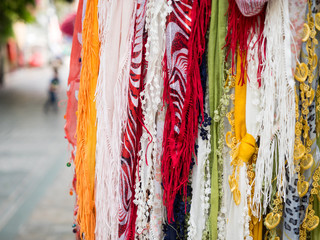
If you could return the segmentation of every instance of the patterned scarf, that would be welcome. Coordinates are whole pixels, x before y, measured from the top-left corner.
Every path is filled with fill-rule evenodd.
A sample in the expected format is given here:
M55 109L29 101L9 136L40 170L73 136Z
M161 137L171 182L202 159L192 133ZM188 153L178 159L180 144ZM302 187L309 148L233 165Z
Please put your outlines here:
M205 36L210 15L210 6L211 1L205 0L197 1L186 0L182 1L172 1L173 10L170 14L167 21L166 39L167 43L164 61L164 93L163 98L168 106L165 123L163 145L162 175L163 179L164 195L164 204L167 208L168 221L173 222L173 207L176 194L183 189L186 198L190 165L198 130L198 118L200 109L203 109L203 95L202 91L199 67L205 44Z
M265 4L268 0L236 0L238 7L242 14L247 17L258 15L263 9Z
M143 66L144 62L143 47L145 43L144 34L144 27L146 6L147 0L138 0L135 20L134 35L132 45L132 54L129 80L128 103L128 119L124 134L121 158L120 187L120 198L119 221L119 239L134 239L135 235L135 224L137 207L133 203L135 193L134 189L135 183L135 176L138 160L139 144L142 132L142 116L140 94L142 90L143 78Z

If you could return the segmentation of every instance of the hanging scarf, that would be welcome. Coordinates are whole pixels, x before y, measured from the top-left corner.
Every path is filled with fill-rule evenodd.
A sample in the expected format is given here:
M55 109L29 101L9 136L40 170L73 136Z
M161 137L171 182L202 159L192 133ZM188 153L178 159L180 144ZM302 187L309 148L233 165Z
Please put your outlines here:
M162 230L163 212L162 201L160 196L162 196L161 185L161 179L158 178L161 167L160 163L161 157L162 136L163 124L162 118L164 109L160 115L161 109L161 95L163 91L163 85L162 72L160 66L164 55L165 47L165 23L169 8L166 0L157 1L153 0L148 0L146 7L146 23L145 28L148 35L147 43L145 44L146 52L146 61L148 64L148 69L144 81L144 88L141 93L143 118L144 127L140 142L141 145L139 165L139 171L137 175L135 191L136 192L134 202L137 206L137 215L139 216L136 221L136 239L161 239ZM161 130L158 129L157 124ZM159 140L158 136L161 136Z
M223 48L225 42L227 22L226 13L228 6L228 2L224 0L213 0L211 11L212 11L210 23L208 45L208 76L209 98L210 115L213 120L215 116L214 111L218 110L220 103L220 99L223 93L224 77L224 64L225 52ZM217 239L218 236L217 231L218 213L221 196L219 190L222 177L221 170L224 159L222 156L222 149L218 150L219 146L220 130L223 126L224 116L217 121L219 122L214 121L211 128L211 152L209 157L210 161L211 188L210 207L210 215L208 227L211 239Z
M238 7L241 12L245 17L249 17L257 15L264 9L264 7L265 3L269 0L235 0L238 6Z
M244 71L246 68L246 62L248 49L250 41L253 35L259 35L258 39L256 43L261 50L258 55L259 62L258 75L258 81L260 85L260 76L262 68L262 64L263 58L261 52L263 52L265 44L262 40L263 40L262 35L264 27L265 12L264 8L256 15L248 17L244 16L239 9L238 5L236 4L235 0L229 0L228 15L228 27L226 39L226 43L225 47L227 48L226 62L231 52L232 69L234 72L235 55L237 47L239 50L239 54L242 56L241 61L241 73L238 84L244 84Z
M76 17L72 42L72 46L70 60L70 67L68 81L68 86L67 95L68 99L66 112L65 116L66 122L64 128L67 140L72 147L71 157L70 161L72 161L74 161L77 141L76 134L77 118L76 113L78 106L78 94L80 81L81 61L82 35L81 37L82 27L82 22L83 0L80 0L78 4L77 14ZM73 194L74 190L76 193L76 174L74 174L72 186L74 188L70 190L70 194ZM79 206L75 205L74 216L77 216L77 210ZM78 229L75 222L74 229ZM69 162L67 165L68 167L72 164Z
M202 92L199 66L200 60L204 51L205 41L205 36L210 14L210 1L204 0L191 2L192 1L172 1L173 10L168 19L166 34L167 34L167 44L164 60L164 100L168 105L166 116L164 133L163 146L162 174L164 191L164 203L167 208L168 219L169 223L173 221L173 203L176 195L180 190L184 190L184 196L186 196L186 190L189 174L191 160L198 129L197 122L198 122L199 108L203 109L203 96Z
M77 119L76 114L77 108L78 106L77 95L79 88L80 77L81 65L81 47L82 39L81 35L82 29L82 16L83 0L80 0L78 4L78 8L75 22L70 60L70 68L68 80L68 90L67 92L68 100L65 118L66 122L64 129L65 129L66 137L68 141L72 146L73 150L72 151L72 159L74 159L74 153L77 141L76 134Z
M205 228L209 212L209 204L210 182L209 159L209 155L211 151L210 144L211 137L209 132L211 123L211 117L210 120L208 116L205 112L205 119L202 128L199 127L198 138L198 146L199 146L197 158L197 163L193 166L192 173L192 180L191 178L192 186L192 195L190 211L188 234L188 240L198 239L202 239L203 232Z
M131 42L133 29L135 8L135 1L117 1L119 0L103 1L99 0L99 29L101 45L100 58L101 65L99 75L96 92L97 120L97 151L96 174L96 201L97 213L96 236L97 240L106 239L117 239L119 231L119 217L120 187L119 183L121 163L121 139L124 127L127 120L127 112L130 58L131 54Z
M146 6L147 0L137 0L137 8L135 18L135 22L134 33L132 43L132 52L130 64L129 90L128 93L128 110L127 108L128 120L124 133L121 157L120 189L121 198L120 200L119 221L119 239L135 239L135 223L137 215L137 207L133 204L135 189L134 190L136 175L135 177L138 160L138 155L140 138L142 133L142 116L140 94L142 90L143 78L144 51L143 47L145 43L144 40L144 27Z
M291 53L291 36L289 15L288 8L288 0L271 0L268 4L265 23L264 34L264 39L267 43L266 47L264 68L262 72L262 92L263 96L262 107L262 121L259 152L256 167L255 191L253 201L256 216L259 216L260 204L261 198L263 201L263 211L264 213L271 199L272 189L273 170L274 163L276 164L277 188L281 197L285 195L285 189L287 185L287 181L285 177L286 166L289 171L289 179L291 180L294 170L293 162L295 118L294 82L292 74Z
M94 101L94 97L99 68L99 60L97 57L99 53L98 21L97 16L97 0L87 2L85 17L83 21L83 53L82 51L83 61L81 71L79 93L78 97L77 132L77 150L75 160L75 165L77 182L76 187L78 197L77 201L78 207L78 216L77 220L79 224L80 228L81 237L87 240L94 240L95 218L94 189L95 165L96 135L96 110Z

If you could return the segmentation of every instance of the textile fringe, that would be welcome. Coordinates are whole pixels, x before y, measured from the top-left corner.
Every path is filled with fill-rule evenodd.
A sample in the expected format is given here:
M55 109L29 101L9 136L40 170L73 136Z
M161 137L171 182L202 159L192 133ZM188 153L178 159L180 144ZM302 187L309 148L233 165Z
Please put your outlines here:
M100 43L101 41L100 56L101 62L96 91L97 122L96 175L96 206L99 210L96 214L96 227L95 232L97 240L108 239L117 239L118 235L118 215L119 195L120 150L122 127L126 119L122 118L112 124L113 115L118 113L109 111L113 107L106 96L115 89L108 89L108 82L109 80L106 67L109 61L108 48L110 33L109 29L114 1L109 1L99 0L98 7L99 33ZM125 104L117 104L125 102L124 100L118 100L119 96L115 101L114 105L123 110L127 108ZM122 86L125 90L128 87Z
M171 79L168 79L168 74L165 74L164 81L164 99L169 105L166 118L164 132L162 171L164 192L164 203L167 208L168 223L170 223L174 220L173 213L173 206L176 194L180 191L184 191L184 197L186 198L191 159L194 152L194 146L198 130L198 120L200 109L203 117L203 95L200 74L200 66L202 55L205 49L205 37L209 21L211 10L211 1L207 0L201 0L192 3L191 24L192 24L190 37L188 43L188 56L186 92L181 119L181 126L178 134L175 133L173 125L176 122L175 115L170 97L170 83ZM164 59L164 65L167 66L166 57ZM165 68L165 73L169 70Z
M270 0L267 9L264 32L264 37L263 41L267 42L266 49L265 60L263 64L262 79L263 79L262 86L262 120L260 145L256 167L255 189L253 199L253 205L252 209L257 209L253 212L256 217L259 217L260 205L261 198L263 201L263 212L264 214L270 201L272 192L272 187L273 169L276 169L277 183L277 189L280 195L285 198L285 190L287 185L287 181L285 176L286 168L289 170L289 179L291 180L294 172L293 155L294 151L295 129L295 104L294 81L291 69L291 33L288 6L288 0Z
M95 164L96 132L96 110L94 100L94 96L99 68L99 61L98 57L99 51L98 21L97 16L97 8L98 0L87 1L86 13L83 23L83 50L82 54L83 58L80 81L78 106L77 137L77 151L75 159L75 165L77 181L76 188L78 197L77 202L79 207L77 220L79 224L81 238L85 238L87 240L94 240L95 218L94 192Z
M257 15L248 17L244 16L239 9L237 4L236 4L235 0L229 0L228 15L228 27L227 34L225 39L226 43L225 47L227 48L226 52L226 56L225 60L227 61L231 53L232 72L236 72L235 71L236 52L238 47L239 55L244 57L241 58L241 75L238 84L243 85L245 81L244 78L244 71L247 67L246 59L247 53L251 40L254 35L258 35L258 38L256 44L258 44L258 48L262 50L258 54L259 63L258 72L258 81L261 86L261 78L260 78L262 69L263 55L260 54L265 51L265 42L263 42L263 34L265 14L265 6Z

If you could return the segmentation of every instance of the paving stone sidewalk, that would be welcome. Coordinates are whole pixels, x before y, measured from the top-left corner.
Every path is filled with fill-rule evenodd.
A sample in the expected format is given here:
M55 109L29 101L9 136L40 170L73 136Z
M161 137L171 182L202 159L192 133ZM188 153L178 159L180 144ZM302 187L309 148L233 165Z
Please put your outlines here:
M23 69L7 74L4 87L0 91L0 240L71 240L76 238L72 232L74 197L68 196L73 173L71 168L65 167L68 159L67 144L63 132L65 106L61 106L57 114L53 112L44 113L43 107L48 95L47 91L50 80L53 76L52 69L48 67L31 69ZM61 87L60 100L65 98L68 67L63 66L60 72Z

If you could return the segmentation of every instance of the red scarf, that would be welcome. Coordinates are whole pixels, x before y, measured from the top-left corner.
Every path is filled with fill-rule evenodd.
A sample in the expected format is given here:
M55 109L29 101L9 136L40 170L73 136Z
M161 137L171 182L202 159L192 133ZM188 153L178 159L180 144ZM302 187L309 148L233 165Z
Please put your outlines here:
M232 70L234 70L235 59L235 55L237 47L239 48L239 53L241 57L241 75L239 80L239 84L243 85L245 81L244 77L244 73L246 68L247 50L248 50L250 41L253 35L258 35L258 41L254 44L258 44L258 49L261 49L258 54L259 62L258 72L258 76L259 86L261 85L260 79L262 68L262 64L263 60L261 52L265 50L265 43L263 43L263 34L265 15L265 7L256 15L248 17L244 16L241 12L235 0L229 0L228 15L228 29L226 39L226 43L225 47L227 47L226 62L231 52L232 66Z
M173 205L176 195L179 191L183 191L185 198L187 193L186 189L188 181L191 161L194 151L195 141L197 137L199 111L203 112L203 95L200 74L200 67L201 59L205 46L205 37L209 21L211 5L211 0L182 0L180 1L172 1L173 10L168 17L166 33L167 37L166 42L166 51L163 62L164 68L164 93L163 97L164 101L168 106L165 119L163 146L162 173L164 192L163 200L167 210L167 214L169 223L174 220L173 213Z
M146 4L147 0L138 0L136 14L135 24L132 48L128 97L128 119L124 134L121 158L120 187L120 198L119 221L119 239L134 239L135 235L135 224L137 207L133 202L135 195L134 189L138 160L138 152L140 147L139 145L142 132L142 115L140 95L143 85L143 79L144 51L143 47L145 44L144 28Z

